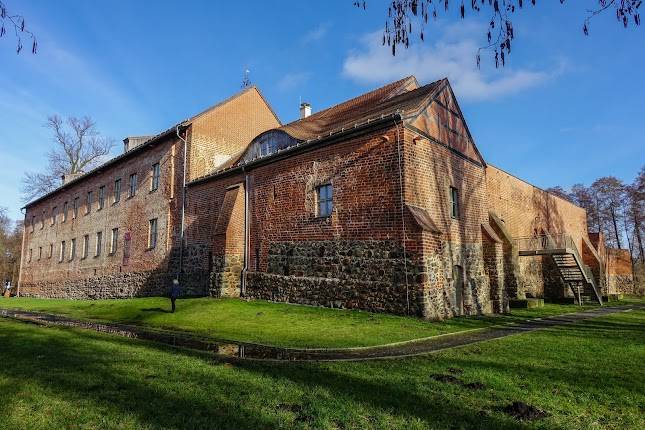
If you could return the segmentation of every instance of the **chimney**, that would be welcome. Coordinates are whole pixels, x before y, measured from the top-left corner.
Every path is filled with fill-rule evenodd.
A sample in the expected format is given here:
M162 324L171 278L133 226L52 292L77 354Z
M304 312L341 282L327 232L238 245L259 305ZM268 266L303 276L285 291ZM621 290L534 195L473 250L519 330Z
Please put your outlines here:
M308 118L311 114L311 106L310 104L306 102L302 102L300 105L300 119Z
M84 174L84 172L78 172L76 173L67 173L62 175L61 177L63 185L64 185L73 180Z
M130 136L123 139L124 145L124 152L127 152L131 150L152 138L154 136Z

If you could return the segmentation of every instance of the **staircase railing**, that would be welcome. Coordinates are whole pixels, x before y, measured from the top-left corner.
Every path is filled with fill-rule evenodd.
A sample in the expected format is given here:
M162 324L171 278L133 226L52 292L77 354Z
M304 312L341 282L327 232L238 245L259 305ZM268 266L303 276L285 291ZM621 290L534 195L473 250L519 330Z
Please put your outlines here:
M562 250L567 253L572 254L576 261L585 279L591 286L597 299L598 303L602 304L602 298L599 294L591 268L584 264L583 260L573 239L570 235L564 234L560 234L554 235L547 234L538 236L517 238L515 241L518 251L549 251Z

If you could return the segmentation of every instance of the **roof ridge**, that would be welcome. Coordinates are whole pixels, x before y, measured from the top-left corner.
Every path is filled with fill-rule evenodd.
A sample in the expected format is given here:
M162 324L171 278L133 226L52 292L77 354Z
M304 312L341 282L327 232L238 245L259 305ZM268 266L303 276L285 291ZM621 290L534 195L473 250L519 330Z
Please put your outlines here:
M403 84L405 82L414 82L418 86L418 81L414 75L410 75L403 78L386 84L365 93L360 94L355 97L348 99L326 108L320 111L316 112L305 118L301 118L283 125L286 126L291 125L300 121L307 120L312 120L317 118L321 116L325 113L337 108L343 105L349 104L359 99L375 93L384 89L388 87L395 87L399 84ZM396 94L394 97L401 94Z

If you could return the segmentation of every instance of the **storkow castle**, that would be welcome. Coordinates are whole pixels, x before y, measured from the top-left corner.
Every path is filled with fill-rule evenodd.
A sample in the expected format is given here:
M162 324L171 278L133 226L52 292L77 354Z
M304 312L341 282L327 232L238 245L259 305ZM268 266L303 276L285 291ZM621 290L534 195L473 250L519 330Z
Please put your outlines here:
M633 284L628 251L605 248L603 236L588 232L585 210L487 163L477 148L447 78L420 87L415 77L408 77L314 114L308 104L301 104L301 119L283 126L257 87L248 87L232 97L156 135L125 138L123 153L97 168L76 177L66 177L61 187L26 205L19 290L21 296L80 299L118 298L165 295L172 277L179 277L188 295L247 298L413 315L436 319L454 316L506 311L511 301L532 298L602 303L604 296L630 291Z

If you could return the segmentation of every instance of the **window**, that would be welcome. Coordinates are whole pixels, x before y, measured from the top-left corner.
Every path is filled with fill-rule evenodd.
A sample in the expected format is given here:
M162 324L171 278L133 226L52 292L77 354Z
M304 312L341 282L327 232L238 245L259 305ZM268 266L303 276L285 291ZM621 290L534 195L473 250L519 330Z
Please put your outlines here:
M100 210L104 207L105 201L105 186L101 186L99 189L98 202L98 209L96 210Z
M327 217L331 215L333 208L333 199L332 184L320 185L316 190L317 192L317 215L320 217Z
M97 232L96 235L96 243L95 256L97 256L97 257L101 255L102 245L102 232Z
M152 176L151 187L151 191L155 191L157 190L159 186L160 174L160 165L159 163L155 163L152 167Z
M93 193L92 191L88 191L87 193L86 206L86 215L90 213L91 211L93 197Z
M76 246L76 239L74 238L75 239L71 239L70 246L70 258L69 256L70 261L74 259L75 258Z
M36 217L32 215L31 230L32 234L35 230L35 222L36 224L35 219Z
M42 257L42 247L39 247L38 258L39 261Z
M110 250L110 254L114 254L117 250L118 240L118 228L113 228L111 234Z
M63 223L67 221L68 203L66 200L63 205L62 221Z
M45 220L46 214L44 210L43 209L42 213L40 229L43 229L45 224Z
M64 242L63 240L61 243L59 255L59 262L63 262L65 258L66 244L65 240Z
M53 254L53 243L50 243L49 252L48 258L52 258Z
M82 259L83 259L87 258L89 250L89 235L84 235L83 242L82 255Z
M121 179L116 179L114 185L114 203L118 203L120 201L121 189Z
M451 217L455 219L459 217L459 196L458 189L454 187L450 186L450 202L451 206L450 209Z
M149 220L149 227L148 244L148 248L152 249L156 247L157 241L157 218L156 218Z
M128 197L134 197L136 193L137 183L137 174L135 173L130 175L129 180L129 193Z
M53 226L56 222L57 207L55 205L52 209L51 214L51 225Z
M76 197L73 201L73 219L74 219L78 216L79 198L80 197Z

